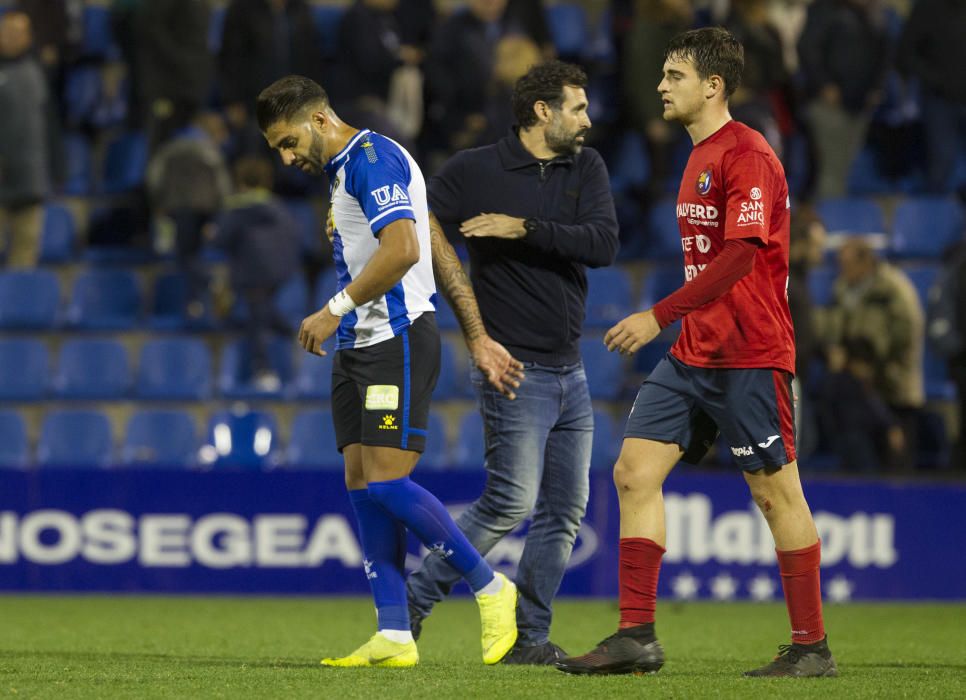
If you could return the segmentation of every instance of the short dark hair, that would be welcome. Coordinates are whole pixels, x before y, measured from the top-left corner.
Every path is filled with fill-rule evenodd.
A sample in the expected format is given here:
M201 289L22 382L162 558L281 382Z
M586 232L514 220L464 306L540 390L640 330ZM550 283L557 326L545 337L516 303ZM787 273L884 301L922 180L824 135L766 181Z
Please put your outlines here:
M298 75L289 75L276 81L261 91L256 100L256 117L260 130L265 131L278 121L289 121L299 114L304 108L317 104L329 106L328 95L318 83L306 77Z
M537 124L537 118L532 106L538 101L544 101L555 109L560 109L564 100L563 90L565 86L584 88L588 82L586 74L579 66L556 60L535 65L515 83L511 100L512 108L517 124L522 128L527 128Z
M730 31L720 27L710 27L687 31L676 36L671 40L666 49L664 59L678 61L691 60L700 79L706 79L712 75L718 75L724 79L726 100L740 86L744 67L744 47Z

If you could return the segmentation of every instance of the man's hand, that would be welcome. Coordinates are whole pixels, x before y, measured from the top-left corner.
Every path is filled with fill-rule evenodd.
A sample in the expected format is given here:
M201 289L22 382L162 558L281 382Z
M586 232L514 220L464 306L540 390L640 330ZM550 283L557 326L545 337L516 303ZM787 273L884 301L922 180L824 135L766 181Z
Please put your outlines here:
M494 387L512 401L516 396L513 389L518 388L524 376L522 363L517 360L501 345L487 335L483 335L468 343L469 350L474 363Z
M626 355L631 355L659 335L661 329L652 310L632 314L607 331L604 337L604 342L609 351L617 350Z
M326 353L322 348L322 343L336 331L340 322L340 317L334 316L326 305L319 311L303 319L299 329L298 342L306 351L323 357Z
M500 214L487 213L476 216L463 222L460 226L460 232L467 237L493 237L507 239L517 239L522 238L527 234L524 225L524 219Z

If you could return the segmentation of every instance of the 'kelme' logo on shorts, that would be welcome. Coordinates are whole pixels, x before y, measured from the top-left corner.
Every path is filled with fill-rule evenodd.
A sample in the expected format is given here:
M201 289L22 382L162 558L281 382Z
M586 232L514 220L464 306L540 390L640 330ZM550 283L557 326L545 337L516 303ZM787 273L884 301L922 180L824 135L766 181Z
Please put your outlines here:
M396 421L396 417L391 414L385 414L382 419L382 424L378 426L380 430L398 430L398 426L395 421Z

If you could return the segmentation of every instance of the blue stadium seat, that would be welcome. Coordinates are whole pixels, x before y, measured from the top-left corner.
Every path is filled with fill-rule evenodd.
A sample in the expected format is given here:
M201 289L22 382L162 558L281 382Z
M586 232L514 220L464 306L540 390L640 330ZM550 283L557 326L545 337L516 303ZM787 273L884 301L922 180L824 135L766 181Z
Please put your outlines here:
M652 267L647 273L643 282L639 304L640 309L648 309L665 297L680 288L684 283L684 275L682 265L678 263L669 263L664 265Z
M20 338L0 339L0 401L21 401L40 400L46 395L49 372L49 359L46 346L40 340Z
M319 273L315 281L313 295L314 303L313 305L314 309L321 309L338 291L337 269L333 266L326 268Z
M319 35L320 49L324 58L331 58L337 55L339 30L343 15L346 9L346 5L314 4L311 7L316 28Z
M275 308L287 322L292 333L297 331L303 319L313 310L309 306L309 290L304 275L298 274L290 279L277 290L274 299ZM232 310L231 317L235 323L244 323L248 313L247 304L244 299L239 298Z
M69 399L118 399L126 395L130 385L130 374L126 350L118 341L103 339L79 338L66 341L61 349L59 366L53 382L53 389L60 398Z
M71 211L62 205L49 203L44 206L44 221L41 236L41 245L40 262L47 264L72 262L76 235L76 227Z
M631 311L632 298L630 281L627 274L620 267L611 267L587 269L588 290L587 301L586 326L590 328L608 328L627 316Z
M219 5L212 8L209 20L207 43L209 52L214 55L219 54L221 49L227 7L223 5Z
M894 193L897 187L896 183L884 176L882 167L877 163L875 151L871 147L867 146L860 150L852 164L847 180L847 189L851 195L873 195Z
M621 135L608 163L611 188L614 193L622 193L632 190L639 190L646 186L650 177L650 160L645 140L639 132L628 130Z
M281 387L276 391L257 386L253 374L251 350L247 340L237 340L225 346L222 353L218 383L220 392L227 398L247 399L270 398L281 398L283 391L294 377L293 356L297 344L291 337L276 337L269 346L269 360L273 370L277 373L281 381Z
M450 464L445 420L438 411L431 410L429 416L425 450L419 461L419 465L427 469L439 470L449 468Z
M209 421L206 443L199 452L200 460L203 464L216 468L260 469L272 467L279 463L281 451L276 423L273 415L258 411L229 412L223 411L214 414Z
M441 400L465 398L473 397L468 364L461 358L463 357L456 349L453 342L446 338L441 338L440 370L439 376L434 393L434 397Z
M333 348L335 344L329 341L324 345L327 355L320 356L305 352L299 352L299 366L295 381L296 394L299 398L314 400L328 400L331 396Z
M945 360L935 354L928 343L926 343L923 356L923 368L926 398L930 401L952 401L956 399L956 388L949 376L948 366Z
M83 410L61 410L48 413L43 420L37 451L37 464L46 467L104 467L110 465L113 457L113 442L110 423L107 417L99 411Z
M899 203L894 216L891 247L894 254L901 257L917 257L940 258L947 249L963 237L964 217L962 208L954 199L938 197L910 197Z
M128 423L121 454L121 461L123 465L138 466L180 468L193 466L197 460L199 441L194 421L187 412L175 410L143 410L134 414Z
M288 198L283 201L284 206L297 228L303 253L318 255L322 253L323 247L322 242L325 236L324 230L317 211L311 202L303 199Z
M106 4L97 4L85 3L83 10L83 34L81 44L81 52L84 57L93 58L118 58L120 53L113 34L111 16L111 8Z
M646 244L643 251L645 258L658 260L665 259L681 260L682 248L681 236L678 225L675 200L668 198L655 202L647 215L645 230L645 236Z
M928 303L930 291L939 276L941 267L939 263L923 263L912 265L903 265L902 269L909 278L916 290L921 304L924 310Z
M586 337L580 340L580 350L583 360L589 387L592 398L603 400L613 400L618 398L622 391L624 384L624 364L623 357L617 352L609 352L600 337Z
M596 407L593 412L594 416L594 426L593 443L591 455L591 469L604 471L612 469L620 450L622 435L618 432L618 428L610 414Z
M344 460L338 450L331 411L325 410L308 410L298 413L293 420L291 435L286 453L286 464L290 467L333 469L344 469Z
M100 190L105 194L119 194L133 191L142 185L148 161L147 141L145 135L137 130L121 134L107 144Z
M485 457L485 431L481 415L476 409L466 413L460 420L457 437L453 449L452 466L456 469L483 469Z
M634 356L634 370L647 376L656 366L666 356L672 345L671 341L658 338L649 343L640 349Z
M68 325L77 328L91 330L114 330L129 329L136 325L141 309L141 296L136 277L131 271L124 269L95 268L83 272L76 280L66 313Z
M7 410L0 410L0 468L23 468L29 463L29 449L25 424L20 414L15 411Z
M65 179L62 190L64 194L74 196L86 196L90 194L93 186L93 165L90 142L84 136L78 133L69 133L64 136Z
M188 288L187 277L183 272L167 272L157 276L154 281L148 325L152 328L158 330L210 330L215 324L211 311L209 298L204 300L204 311L200 318L189 317L186 312Z
M435 295L436 315L436 319L438 327L441 331L456 331L460 330L458 319L449 304L440 292Z
M170 337L150 340L141 348L136 392L139 398L161 400L204 400L210 398L212 387L212 363L208 348L203 341L194 338Z
M60 294L57 276L49 270L37 269L0 272L0 329L48 329L55 326L60 302Z
M819 216L829 233L861 234L878 233L884 233L886 229L882 210L878 203L872 199L856 197L845 197L825 200L817 204L817 212Z
M588 23L586 13L583 7L577 4L565 3L559 3L545 8L547 23L553 42L558 54L563 57L574 58L582 55L588 47L589 41Z
M830 305L833 299L834 287L838 272L837 268L832 265L824 265L810 270L808 274L808 288L813 303L817 306L826 306Z
M67 69L64 87L67 125L73 128L84 127L88 124L96 109L102 93L102 83L101 66L92 64L83 64Z

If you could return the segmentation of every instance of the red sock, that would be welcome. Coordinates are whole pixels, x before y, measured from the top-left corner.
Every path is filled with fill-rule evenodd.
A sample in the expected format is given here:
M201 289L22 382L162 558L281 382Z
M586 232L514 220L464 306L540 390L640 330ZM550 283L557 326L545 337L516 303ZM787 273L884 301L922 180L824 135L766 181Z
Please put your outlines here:
M806 644L821 641L825 636L822 612L820 581L820 563L821 541L802 549L787 551L776 550L786 603L792 628L792 642Z
M654 622L659 571L662 557L666 550L649 538L622 538L619 542L619 585L620 629Z

